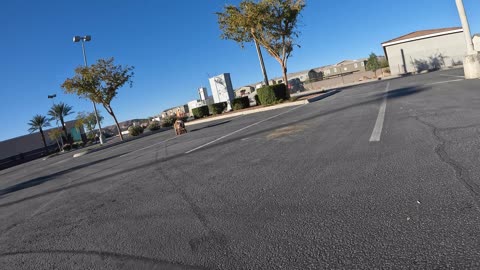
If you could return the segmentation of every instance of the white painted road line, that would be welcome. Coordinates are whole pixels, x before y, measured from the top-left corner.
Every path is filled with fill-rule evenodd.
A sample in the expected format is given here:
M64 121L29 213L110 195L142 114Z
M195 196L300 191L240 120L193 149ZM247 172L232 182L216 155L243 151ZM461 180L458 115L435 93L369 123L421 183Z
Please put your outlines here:
M446 83L455 82L464 81L464 79L457 79L455 80L443 81L427 84L426 84L427 86L432 85L444 84Z
M464 78L466 77L463 76L452 75L444 74L440 74L440 76L449 77Z
M235 134L242 131L257 125L285 114L298 109L308 104L304 104L279 114L270 117L260 121L244 127L216 139L212 141L195 148L184 153L188 154L198 150L216 142Z
M387 94L389 90L390 84L390 82L388 82L385 90L385 94L382 103L380 107L379 113L371 136L369 141L372 142L379 142L380 140L384 122L386 109L387 101Z

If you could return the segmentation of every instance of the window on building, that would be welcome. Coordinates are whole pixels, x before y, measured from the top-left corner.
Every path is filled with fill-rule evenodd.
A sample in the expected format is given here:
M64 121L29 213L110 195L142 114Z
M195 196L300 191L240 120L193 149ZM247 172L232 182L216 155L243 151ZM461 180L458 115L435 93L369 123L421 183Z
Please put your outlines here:
M349 69L346 67L344 67L344 71L347 71Z
M354 63L354 68L358 68L358 63Z
M334 72L337 72L337 68L334 68Z
M363 67L364 66L364 62L361 62L361 66Z

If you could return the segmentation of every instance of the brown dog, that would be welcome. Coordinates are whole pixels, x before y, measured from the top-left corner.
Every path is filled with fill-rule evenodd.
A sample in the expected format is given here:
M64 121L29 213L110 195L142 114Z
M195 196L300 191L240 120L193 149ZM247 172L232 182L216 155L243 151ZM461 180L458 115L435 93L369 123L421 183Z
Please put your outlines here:
M176 120L174 124L174 127L176 135L179 135L187 133L187 130L186 130L184 122L181 120Z

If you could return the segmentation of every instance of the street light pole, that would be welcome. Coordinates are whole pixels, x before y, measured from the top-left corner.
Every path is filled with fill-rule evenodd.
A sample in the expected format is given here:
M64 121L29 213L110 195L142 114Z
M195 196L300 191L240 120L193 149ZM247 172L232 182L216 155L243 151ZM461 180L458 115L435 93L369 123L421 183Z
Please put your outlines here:
M91 36L87 36L89 35L83 37L75 36L73 39L74 42L78 42L81 41L82 49L83 56L84 60L85 67L88 67L86 55L85 46L85 42L91 40ZM104 137L102 131L100 120L98 114L97 108L96 107L96 103L92 100L95 115L97 124L98 124L100 134L99 138L100 140L100 144L104 144Z
M463 30L465 35L467 50L467 54L464 59L464 70L466 79L475 79L480 77L480 57L478 53L474 49L472 38L468 21L467 17L463 3L463 0L456 0L456 3Z

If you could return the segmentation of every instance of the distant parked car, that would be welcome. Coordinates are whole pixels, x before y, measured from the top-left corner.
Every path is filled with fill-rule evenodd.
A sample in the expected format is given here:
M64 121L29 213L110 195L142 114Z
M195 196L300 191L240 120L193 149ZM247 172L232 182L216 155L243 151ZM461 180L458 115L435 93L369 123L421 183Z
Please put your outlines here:
M300 92L305 91L305 89L303 83L299 80L301 79L296 78L288 81L288 88L291 94L292 93L296 93Z

